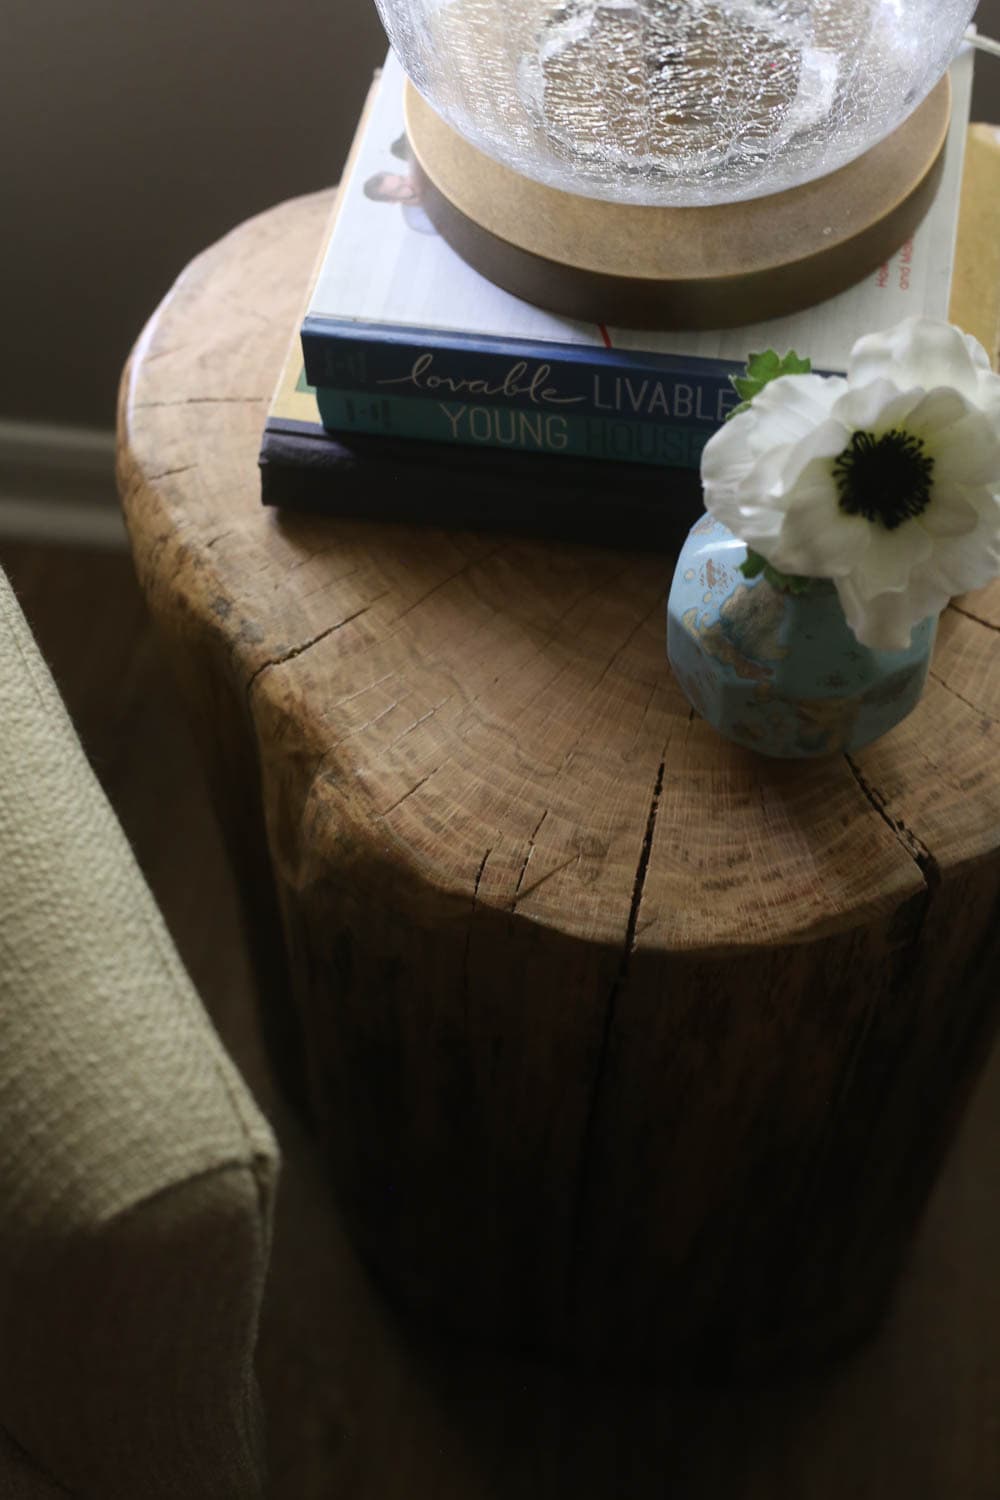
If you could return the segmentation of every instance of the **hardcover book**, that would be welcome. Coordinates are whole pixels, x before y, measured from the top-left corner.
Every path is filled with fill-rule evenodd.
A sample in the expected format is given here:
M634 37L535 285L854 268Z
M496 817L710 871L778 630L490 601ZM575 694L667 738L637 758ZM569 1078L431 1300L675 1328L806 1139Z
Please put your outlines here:
M321 422L316 393L305 378L297 326L265 424L260 457L262 503L342 516L500 530L608 543L618 546L675 550L701 510L701 488L696 470L669 471L643 464L625 466L598 460L532 454L516 450L450 446L428 441L414 442L403 437L327 431Z
M494 286L465 264L433 229L408 172L402 109L404 75L391 53L356 144L327 247L301 329L306 378L317 389L321 418L330 430L440 443L550 453L639 465L698 468L702 447L737 402L728 377L743 367L749 351L770 348L807 353L819 371L843 372L852 343L861 333L888 327L910 314L948 317L972 74L972 50L966 47L952 66L953 116L942 177L934 204L913 238L888 262L852 289L796 315L736 329L694 333L637 331L574 321L529 305Z

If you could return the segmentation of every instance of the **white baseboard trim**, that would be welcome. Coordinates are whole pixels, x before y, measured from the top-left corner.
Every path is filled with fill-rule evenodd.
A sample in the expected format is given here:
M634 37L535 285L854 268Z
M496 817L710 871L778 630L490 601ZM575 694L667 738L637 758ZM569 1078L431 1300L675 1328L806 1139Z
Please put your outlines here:
M0 420L0 538L102 548L125 546L126 538L116 495L114 467L115 443L113 432L24 421Z

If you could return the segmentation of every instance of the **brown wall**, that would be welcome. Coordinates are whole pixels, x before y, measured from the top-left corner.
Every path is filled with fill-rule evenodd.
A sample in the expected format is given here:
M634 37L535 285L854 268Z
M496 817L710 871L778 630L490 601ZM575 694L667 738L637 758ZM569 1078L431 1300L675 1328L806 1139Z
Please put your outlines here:
M118 370L145 318L186 260L241 219L283 198L335 181L372 71L385 47L372 0L132 0L0 0L0 283L1 288L0 415L110 427ZM980 59L975 117L1000 120L1000 62ZM984 0L978 13L981 30L1000 36L1000 0Z
M45 0L0 0L0 409L0 415L110 427L119 369L146 316L188 259L243 218L287 197L336 181L370 77L387 47L372 0Z

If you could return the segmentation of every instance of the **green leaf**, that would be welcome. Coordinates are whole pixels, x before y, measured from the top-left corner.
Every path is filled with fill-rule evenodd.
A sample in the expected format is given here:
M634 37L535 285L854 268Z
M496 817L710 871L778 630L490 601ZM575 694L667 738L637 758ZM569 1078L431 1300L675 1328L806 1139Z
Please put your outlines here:
M801 358L793 351L788 351L781 363L780 374L784 375L801 374L807 374L812 372L811 360L807 358Z
M781 361L774 349L756 353L751 352L748 358L747 373L750 378L759 381L763 384L776 377L780 369Z
M746 560L741 564L740 571L746 579L751 580L763 574L767 582L777 590L799 595L808 592L814 580L808 577L785 574L772 567L762 555L752 549L748 549Z
M746 560L741 564L740 571L748 580L755 578L763 572L768 565L765 558L753 550L748 550Z
M755 381L745 376L731 376L730 380L733 387L742 400L748 403L763 387Z
M729 413L727 420L745 410L748 404L772 381L783 376L811 373L811 361L800 357L792 350L781 357L773 350L750 354L744 375L730 376L730 381L742 404Z
M784 574L768 566L765 571L765 576L772 586L795 595L801 595L810 591L814 581L811 577Z

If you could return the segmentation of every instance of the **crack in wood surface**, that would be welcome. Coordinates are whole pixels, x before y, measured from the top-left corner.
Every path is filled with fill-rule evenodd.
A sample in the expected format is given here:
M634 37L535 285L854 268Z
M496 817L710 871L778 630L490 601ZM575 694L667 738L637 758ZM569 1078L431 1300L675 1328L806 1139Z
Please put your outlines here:
M648 814L644 837L636 872L620 972L611 998L613 1003L620 985L626 977L635 942L639 913L643 896L665 777L666 749L659 764L656 780Z
M438 582L417 599L410 604L389 623L394 626L404 619L434 595L475 567L486 563L498 555L503 549L498 548L482 557L468 558L464 561L461 567Z
M257 321L264 327L269 329L274 326L274 317L259 307L248 305L239 298L231 294L223 294L219 297L220 302L240 315Z
M940 868L936 858L928 847L906 823L892 813L887 796L867 780L857 763L850 754L844 754L847 764L856 782L869 804L890 829L901 846L917 866L930 894L940 882Z
M478 899L478 895L480 886L486 865L492 852L492 846L485 851L476 874L472 896L474 906Z
M473 922L478 904L479 891L485 869L493 849L492 845L486 849L477 871L474 881L469 919L463 951L462 970L463 1002L463 1015L467 1034L468 1032L469 1010L471 999L471 986L470 957Z
M339 539L336 543L320 548L302 548L302 555L294 559L288 568L287 573L290 577L303 568L314 564L320 560L342 551L343 545ZM328 587L332 584L340 585L348 579L356 576L360 568L360 563L342 572L337 572L333 578L323 578L323 586Z
M527 851L522 862L511 903L511 910L515 908L520 897L524 878L535 848L538 834L548 815L549 810L547 807L542 814L529 838Z
M529 896L536 892L552 878L570 866L580 862L581 857L580 853L574 853L552 869L544 873L528 886L524 887L515 895L514 902L515 907Z
M399 675L396 668L388 672L359 688L355 691L337 700L333 707L340 708L389 681L393 677Z
M306 641L288 650L277 657L263 663L252 673L247 683L246 692L249 697L258 678L267 670L284 665L300 656L347 625L358 619L371 609L376 600L372 600L361 608Z
M627 979L635 944L639 918L664 784L668 745L664 744L651 797L637 865L623 947L617 971L607 1000L589 1105L581 1139L580 1161L574 1199L570 1245L569 1288L567 1313L572 1317L572 1310L579 1297L580 1249L583 1233L588 1175L619 995Z
M393 701L335 741L323 755L323 763L337 750L347 744L351 740L373 728L395 711L405 701L408 695L404 694L402 698L393 698ZM410 729L417 726L411 724Z
M157 473L144 476L144 481L148 483L157 483L167 478L174 477L194 471L198 466L195 462L166 469Z
M376 815L380 819L385 819L416 793L433 778L442 767L438 766L428 773L394 802Z
M393 740L384 749L379 752L379 759L383 760L405 739L423 724L431 719L452 700L453 694L448 694L430 707L427 711L414 720ZM405 697L397 701L401 702L405 701Z
M379 711L338 738L324 751L317 766L316 775L328 774L329 763L336 757L336 752L386 719L406 701L410 694L405 691L401 697L394 697L392 702L382 707ZM453 695L448 695L410 723L394 740L377 752L377 757L381 762L399 744L423 724L432 718L450 701ZM400 674L391 671L364 688L342 700L337 706L352 701Z
M998 722L992 714L984 707L975 703L966 697L954 687L932 667L929 671L929 676L945 690L977 715L980 719L992 724Z
M143 364L147 365L179 353L185 352L191 347L189 343L184 342L170 347L145 352L143 356Z
M995 623L988 620L965 607L952 600L949 607L959 614L979 624L985 628L995 631L1000 630L1000 624Z
M666 593L661 593L653 605L636 623L625 639L615 651L605 666L599 677L593 686L592 691L602 684L631 644L653 618L666 611Z

